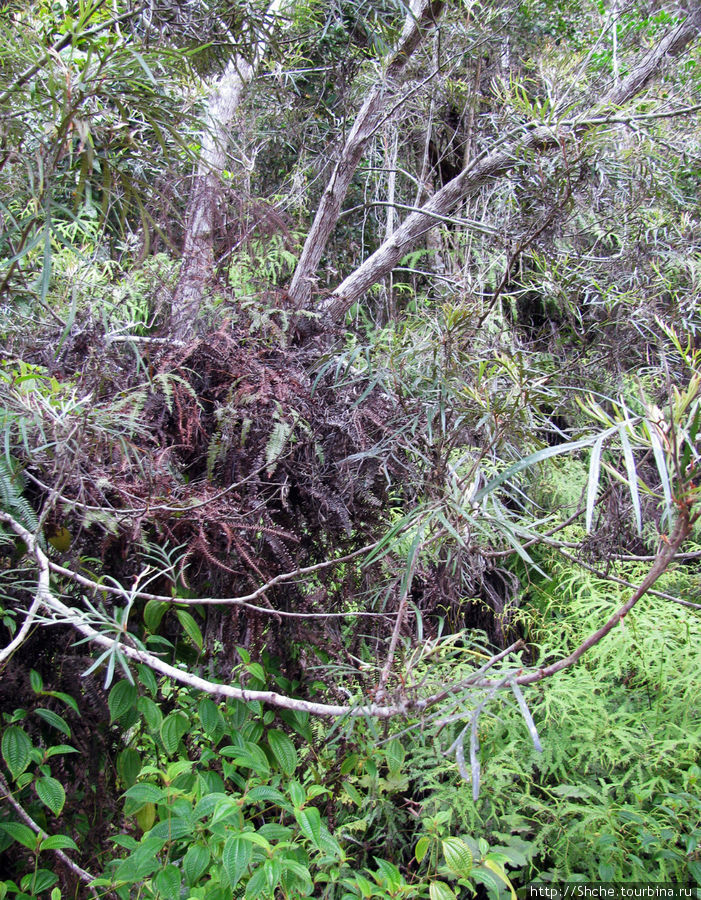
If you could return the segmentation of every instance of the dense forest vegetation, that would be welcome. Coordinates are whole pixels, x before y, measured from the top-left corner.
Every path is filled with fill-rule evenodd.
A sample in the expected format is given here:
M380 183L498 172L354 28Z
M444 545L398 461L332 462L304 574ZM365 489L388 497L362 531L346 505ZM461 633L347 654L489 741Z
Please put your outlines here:
M701 882L701 553L698 431L701 424L701 9L693 0L178 0L4 0L0 5L0 524L0 898L142 898L173 900L523 897L530 881Z

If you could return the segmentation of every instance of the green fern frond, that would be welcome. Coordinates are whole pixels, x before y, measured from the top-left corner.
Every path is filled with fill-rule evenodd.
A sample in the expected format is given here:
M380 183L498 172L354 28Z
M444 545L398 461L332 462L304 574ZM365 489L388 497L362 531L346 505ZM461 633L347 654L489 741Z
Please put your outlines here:
M14 518L27 529L33 533L38 530L38 520L34 510L22 494L22 485L21 471L18 466L14 467L8 463L6 459L0 458L0 508Z
M275 425L268 440L265 451L266 469L269 478L275 470L277 463L284 451L288 440L293 429L293 425L283 420L279 420Z

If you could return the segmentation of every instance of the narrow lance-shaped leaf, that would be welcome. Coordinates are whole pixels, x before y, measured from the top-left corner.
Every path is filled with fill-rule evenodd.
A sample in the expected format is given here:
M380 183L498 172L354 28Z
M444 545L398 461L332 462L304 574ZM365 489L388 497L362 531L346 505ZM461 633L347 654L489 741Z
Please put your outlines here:
M637 481L638 477L632 448L624 426L619 429L627 474L627 479L633 507L637 530L639 534L642 532L642 517L641 506Z
M608 429L599 436L591 436L567 443L544 448L518 461L510 466L499 475L493 478L475 495L474 502L478 503L486 496L506 482L515 475L539 462L551 457L568 453L572 453L580 449L590 446L601 438L605 439L621 429L617 424Z
M585 527L588 534L591 530L593 521L593 514L598 494L598 490L601 464L601 457L604 441L604 435L601 435L596 441L592 449L587 488L586 512L585 519Z
M479 798L481 769L479 757L479 747L478 722L482 706L481 704L473 715L470 730L470 757L473 801L476 802Z
M514 679L509 682L515 696L537 752L543 752L543 750L535 724L523 694L520 687Z
M646 419L644 422L645 429L650 439L652 450L662 487L665 507L662 522L666 520L671 522L672 506L672 495L669 477L664 450L661 441L654 425Z

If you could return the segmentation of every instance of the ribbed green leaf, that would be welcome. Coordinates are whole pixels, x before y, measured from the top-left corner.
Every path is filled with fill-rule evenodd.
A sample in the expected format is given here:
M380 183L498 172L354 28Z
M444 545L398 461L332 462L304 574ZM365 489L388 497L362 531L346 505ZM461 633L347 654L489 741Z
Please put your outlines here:
M215 702L210 697L205 697L200 700L198 707L198 714L204 730L209 737L214 734L219 723L219 711Z
M108 698L108 705L112 722L114 722L131 709L137 701L138 695L136 687L125 679L114 684L110 691Z
M30 739L20 726L10 726L3 733L0 746L3 758L13 778L16 779L26 768L30 761L32 745Z
M178 712L174 712L165 718L160 727L160 734L165 750L171 757L175 752L182 737L189 729L189 723L186 716Z
M201 844L191 844L183 860L183 870L189 886L196 885L196 883L208 868L210 860L210 852L208 848Z
M40 799L51 811L55 816L59 815L65 803L66 797L65 790L59 781L50 776L45 776L38 779L35 785L36 791Z
M163 719L163 717L159 707L151 698L143 696L137 700L137 709L144 717L150 731L154 733L159 732Z
M459 877L468 878L472 870L473 864L473 857L470 848L460 838L454 837L449 837L442 841L442 847L447 867Z
M426 836L422 836L419 840L416 845L415 852L415 858L417 862L421 863L430 845L430 838Z
M32 890L32 897L36 897L48 890L58 881L58 877L56 873L44 868L40 868L34 873L29 873L25 875L21 882L21 886L23 890ZM20 895L24 897L27 895Z
M153 880L154 886L164 900L179 900L180 894L181 875L180 871L176 866L169 864L164 869L157 873Z
M32 851L36 848L38 837L33 830L24 824L12 822L0 823L0 828L2 829L14 839Z
M267 739L270 747L283 773L288 776L292 776L297 768L298 762L298 757L296 749L292 741L284 732L277 730L268 731Z
M159 626L163 616L168 608L168 604L162 601L149 600L145 606L143 616L145 625L152 634L157 632Z
M247 869L252 856L252 847L251 843L245 840L240 835L236 835L228 838L224 846L222 854L222 862L232 890L236 886Z
M40 846L40 850L67 849L78 851L79 848L73 840L69 836L61 834L55 834L57 835L52 835L43 840Z
M163 802L164 796L163 790L157 786L149 783L142 782L134 785L125 792L124 796L132 801L136 804L155 803Z
M435 881L430 884L429 889L429 894L430 900L457 900L456 896L452 889L445 882L439 881Z
M201 653L203 647L203 637L201 631L194 618L189 612L180 609L176 611L176 615L180 623L187 635Z
M136 781L141 768L141 757L137 750L133 748L127 748L118 754L116 764L118 773L125 787L130 788Z
M309 807L303 809L295 810L295 816L302 832L304 836L308 839L318 848L321 843L321 819L319 810L314 807Z
M405 757L405 750L399 739L392 739L387 745L385 749L385 756L390 774L398 774L401 770Z
M68 737L71 737L71 733L70 728L63 718L51 710L43 708L38 708L34 711L50 725L60 731Z

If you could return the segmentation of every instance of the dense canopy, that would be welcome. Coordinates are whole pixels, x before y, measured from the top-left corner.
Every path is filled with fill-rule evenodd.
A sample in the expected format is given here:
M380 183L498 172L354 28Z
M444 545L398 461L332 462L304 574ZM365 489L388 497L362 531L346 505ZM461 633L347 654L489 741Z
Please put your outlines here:
M701 661L698 433L701 422L701 125L701 8L696 2L527 0L43 0L32 5L8 0L0 6L0 525L0 898L110 897L173 900L517 897L533 882L701 882L699 665Z

